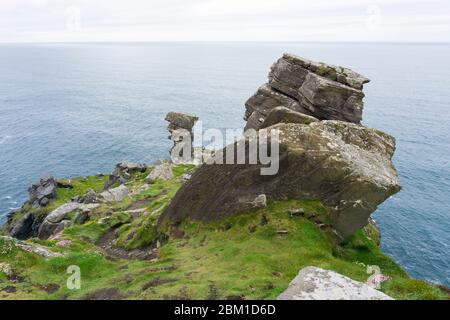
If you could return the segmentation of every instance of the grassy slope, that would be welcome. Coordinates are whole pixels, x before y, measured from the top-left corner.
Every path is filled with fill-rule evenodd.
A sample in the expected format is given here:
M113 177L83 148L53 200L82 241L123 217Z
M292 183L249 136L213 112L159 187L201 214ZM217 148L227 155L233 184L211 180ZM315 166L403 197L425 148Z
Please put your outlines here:
M432 285L425 282L412 279L393 260L381 253L375 242L366 236L362 230L342 245L336 245L312 222L302 217L290 217L288 210L303 207L307 212L323 215L326 210L320 203L313 201L287 201L270 203L267 208L241 214L221 222L204 224L186 221L176 230L171 230L169 242L158 250L158 259L154 261L144 261L109 259L95 244L109 229L108 224L101 225L96 222L104 216L112 216L111 220L129 221L123 211L134 203L143 203L149 214L119 228L118 246L129 249L145 247L154 242L155 236L153 226L158 216L181 185L181 175L192 168L188 166L178 166L175 171L177 177L170 181L158 181L147 190L121 203L103 206L94 212L90 222L81 226L73 226L65 231L65 237L74 243L68 248L60 248L50 241L37 241L57 251L64 252L65 257L46 260L16 248L8 249L6 241L0 241L0 263L6 263L14 270L15 276L8 276L0 270L0 299L74 299L90 297L107 297L137 299L173 299L177 298L196 299L220 299L241 297L247 299L273 299L284 290L302 267L315 266L336 271L356 280L365 281L369 276L366 272L366 265L379 265L384 274L394 278L383 284L382 290L396 299L447 299L448 295ZM58 205L77 194L83 194L89 187L99 190L105 178L74 179L75 190L60 190ZM66 290L66 268L71 265L78 265L82 273L82 289L77 291ZM128 186L135 187L143 184L145 173L134 177ZM15 293L2 292L8 285L17 289ZM290 231L286 236L278 234L279 229ZM55 292L47 293L52 286L58 288Z

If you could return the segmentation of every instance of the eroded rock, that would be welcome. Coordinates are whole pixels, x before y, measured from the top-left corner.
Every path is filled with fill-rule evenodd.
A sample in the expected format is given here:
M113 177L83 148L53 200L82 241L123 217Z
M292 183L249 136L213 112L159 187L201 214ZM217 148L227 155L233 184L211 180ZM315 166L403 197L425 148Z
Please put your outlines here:
M38 181L32 184L28 190L29 194L29 201L31 206L35 208L48 205L50 201L57 197L57 183L53 177L47 176L48 177L43 177Z
M298 275L290 284L287 290L282 293L277 299L280 300L393 300L392 298L364 283L358 282L335 272L313 267L308 267L300 271Z
M108 181L105 183L104 190L107 190L115 186L127 183L133 173L138 172L145 172L147 168L145 164L136 163L128 162L122 162L117 164L114 170L110 175Z
M128 188L124 185L122 185L118 187L113 189L105 190L104 192L100 193L100 196L107 202L118 202L122 201L127 197L128 197L130 193Z
M340 120L359 124L362 120L363 104L363 85L371 80L347 68L339 67L323 63L319 63L289 54L285 54L271 68L268 83L259 88L256 94L246 102L245 120L248 121L245 129L260 129L271 110L277 107L282 106L297 112L312 116L321 120Z
M171 164L166 162L156 166L145 179L146 182L151 184L152 183L159 179L164 180L169 180L174 178L174 176Z
M39 228L38 235L39 239L46 239L50 238L54 236L63 230L71 224L70 216L72 213L75 217L79 211L84 212L88 212L98 207L100 204L83 204L75 202L71 202L63 205L59 207L46 216Z
M262 164L252 165L203 165L193 175L191 179L184 184L160 219L160 224L166 221L180 222L185 218L204 221L218 220L248 209L248 199L254 199L263 194L273 200L297 199L302 200L321 200L329 209L329 219L333 227L341 238L345 238L368 224L370 216L382 202L400 190L397 173L392 163L392 158L395 148L395 139L381 131L342 121L322 121L306 124L278 124L268 129L279 129L280 152L278 173L272 176L261 176ZM248 146L246 164L248 162Z
M171 112L166 115L165 120L169 122L168 130L170 133L169 139L173 141L174 144L170 151L170 154L173 162L178 163L189 163L193 161L194 150L193 145L194 136L192 130L195 124L200 118L183 113ZM188 149L190 150L190 154L186 155L182 153Z

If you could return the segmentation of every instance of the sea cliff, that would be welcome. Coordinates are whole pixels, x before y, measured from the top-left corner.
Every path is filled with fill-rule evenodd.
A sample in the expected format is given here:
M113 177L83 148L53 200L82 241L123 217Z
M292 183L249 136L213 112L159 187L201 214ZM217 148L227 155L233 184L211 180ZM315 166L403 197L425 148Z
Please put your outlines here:
M186 163L160 162L150 165L127 162L117 164L111 174L63 179L43 177L29 188L29 200L18 210L9 215L0 240L0 299L311 299L449 299L448 289L412 278L394 261L380 251L380 232L371 216L378 206L400 190L400 182L392 160L395 150L395 139L387 133L362 126L364 87L370 80L347 68L312 61L286 53L271 68L268 80L246 103L245 119L247 123L241 142L249 152L251 130L279 133L280 154L277 174L269 176L260 175L263 164L200 164L201 160ZM171 112L166 118L171 139L178 145L177 129L191 132L197 117ZM79 270L79 286L68 286L69 270ZM214 159L225 158L229 146L223 150L200 153ZM329 295L323 288L340 285L341 290ZM318 281L308 283L312 277Z

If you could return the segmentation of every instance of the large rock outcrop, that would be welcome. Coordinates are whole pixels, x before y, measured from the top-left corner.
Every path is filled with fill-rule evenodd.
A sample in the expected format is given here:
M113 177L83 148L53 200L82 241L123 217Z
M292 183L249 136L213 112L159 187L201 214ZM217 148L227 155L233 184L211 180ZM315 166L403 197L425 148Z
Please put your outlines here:
M38 232L38 237L41 239L47 239L61 231L65 228L71 224L71 219L70 215L79 212L88 212L98 207L100 204L84 204L73 202L69 202L59 207L46 216L43 222L40 226Z
M203 165L181 189L160 219L160 225L168 221L178 222L186 218L200 220L217 220L253 208L252 203L263 194L270 200L298 199L303 200L319 200L330 208L327 222L341 239L346 237L368 224L370 216L382 202L400 190L398 176L392 162L395 146L394 138L380 131L361 126L363 103L363 85L370 80L349 69L311 61L290 54L286 54L272 66L268 84L263 85L246 103L246 139L232 147L237 150L239 145L245 144L246 158L244 164L225 164ZM262 164L251 164L248 150L254 150L250 142L254 131L250 129L270 131L269 139L278 139L271 130L279 130L279 171L274 175L261 175ZM229 146L217 155L225 160Z
M290 284L287 290L282 293L277 300L393 300L392 298L364 283L358 282L332 271L325 270L314 267L309 267L300 271L298 275Z
M169 139L173 141L174 144L170 151L170 154L173 162L177 163L181 163L185 162L188 163L192 161L194 153L193 142L194 138L193 131L192 131L195 124L200 118L193 116L187 114L175 112L171 112L166 115L165 121L169 122L168 129L170 134ZM191 155L183 155L183 146L187 144L191 151Z
M35 208L40 207L44 207L48 205L50 201L57 197L57 183L53 177L47 176L49 177L44 177L40 178L37 182L33 183L28 190L29 194L29 202L31 206Z
M180 190L162 216L159 224L169 220L177 222L185 218L204 221L221 219L252 207L249 205L259 196L264 194L271 200L298 199L311 199L320 200L329 207L329 222L341 237L346 237L368 224L371 213L375 211L378 205L400 190L397 173L391 161L395 148L395 139L380 131L347 122L337 121L314 121L308 124L296 123L281 123L268 128L272 130L279 129L280 160L278 174L266 176L260 174L261 164L232 165L226 164L204 165L197 170L192 177ZM225 158L226 149L222 154Z
M258 90L256 94L246 102L245 120L248 121L246 129L258 129L272 109L280 106L284 106L292 110L316 117L321 120L337 120L360 123L362 119L364 93L362 91L364 84L371 80L349 69L312 61L289 54L285 54L272 66L269 76L269 81Z

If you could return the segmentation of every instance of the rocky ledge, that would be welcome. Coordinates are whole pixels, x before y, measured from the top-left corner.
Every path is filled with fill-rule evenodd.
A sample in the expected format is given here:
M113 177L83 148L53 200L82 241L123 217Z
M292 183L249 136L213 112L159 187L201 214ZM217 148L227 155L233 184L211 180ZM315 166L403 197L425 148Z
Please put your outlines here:
M246 129L259 129L267 116L275 107L284 106L292 110L316 117L321 120L341 120L359 124L362 119L364 93L362 92L364 84L369 83L369 79L347 68L316 62L289 54L285 54L271 68L268 83L263 85L246 103L245 121L248 121Z

